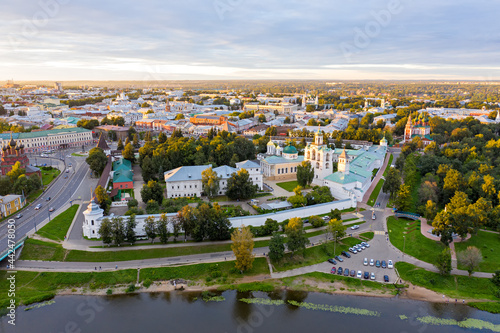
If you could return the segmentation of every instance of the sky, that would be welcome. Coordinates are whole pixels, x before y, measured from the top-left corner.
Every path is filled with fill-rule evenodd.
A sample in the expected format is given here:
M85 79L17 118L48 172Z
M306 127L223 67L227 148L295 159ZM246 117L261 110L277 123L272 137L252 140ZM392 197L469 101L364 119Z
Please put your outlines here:
M1 0L0 12L0 80L140 80L235 79L417 80L500 80L500 2L481 0L299 0L119 0Z

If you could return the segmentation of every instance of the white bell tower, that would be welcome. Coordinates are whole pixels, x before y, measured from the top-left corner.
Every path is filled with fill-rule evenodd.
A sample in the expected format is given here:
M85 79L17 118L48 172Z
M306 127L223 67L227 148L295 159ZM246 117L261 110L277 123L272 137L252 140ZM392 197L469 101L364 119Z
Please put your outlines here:
M349 174L349 162L347 154L345 148L339 157L338 162L338 171L347 174Z

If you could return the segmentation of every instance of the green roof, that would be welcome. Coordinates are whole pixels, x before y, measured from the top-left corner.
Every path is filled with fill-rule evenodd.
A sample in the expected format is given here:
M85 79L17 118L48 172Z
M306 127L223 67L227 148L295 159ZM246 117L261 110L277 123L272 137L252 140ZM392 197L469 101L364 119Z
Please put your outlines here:
M123 170L130 170L132 169L132 165L130 161L125 159L121 159L121 160L113 162L113 169L114 171Z
M288 154L296 154L298 153L296 148L294 146L290 145L286 147L285 147L283 151L283 153Z
M132 182L133 182L133 172L130 170L118 170L120 171L115 171L113 174L113 183Z
M270 156L266 158L263 160L270 164L278 164L291 163L295 163L304 161L304 156L298 156L297 158L293 159L287 159L281 156Z
M326 180L332 181L337 183L342 184L352 183L358 181L358 180L354 174L349 173L347 174L343 172L336 172L324 178Z
M93 132L91 131L83 128L77 127L73 127L75 128L53 129L54 130L39 131L23 133L19 133L18 139L27 139L31 138L44 137L61 134L68 133L68 134L75 133L84 133Z

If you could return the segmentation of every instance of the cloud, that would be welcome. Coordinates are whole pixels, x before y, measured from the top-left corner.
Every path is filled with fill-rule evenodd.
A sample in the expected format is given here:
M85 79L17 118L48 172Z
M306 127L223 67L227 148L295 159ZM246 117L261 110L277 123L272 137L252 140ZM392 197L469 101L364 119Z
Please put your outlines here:
M500 49L500 23L496 17L500 4L484 0L472 1L388 0L318 1L244 0L124 1L70 0L25 0L21 3L9 0L0 3L0 34L5 37L0 43L0 72L5 78L30 79L142 79L150 73L165 78L289 78L370 79L475 78L500 78L497 62Z

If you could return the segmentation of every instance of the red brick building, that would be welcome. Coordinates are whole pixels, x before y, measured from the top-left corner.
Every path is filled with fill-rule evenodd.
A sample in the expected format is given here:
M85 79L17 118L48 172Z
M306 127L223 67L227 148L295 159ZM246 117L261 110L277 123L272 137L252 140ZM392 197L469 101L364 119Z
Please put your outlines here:
M16 162L20 162L21 168L25 169L29 164L29 160L24 150L24 145L20 144L21 145L16 145L16 141L11 138L10 143L6 146L2 147L2 154L0 166L2 175L6 175L12 168Z

